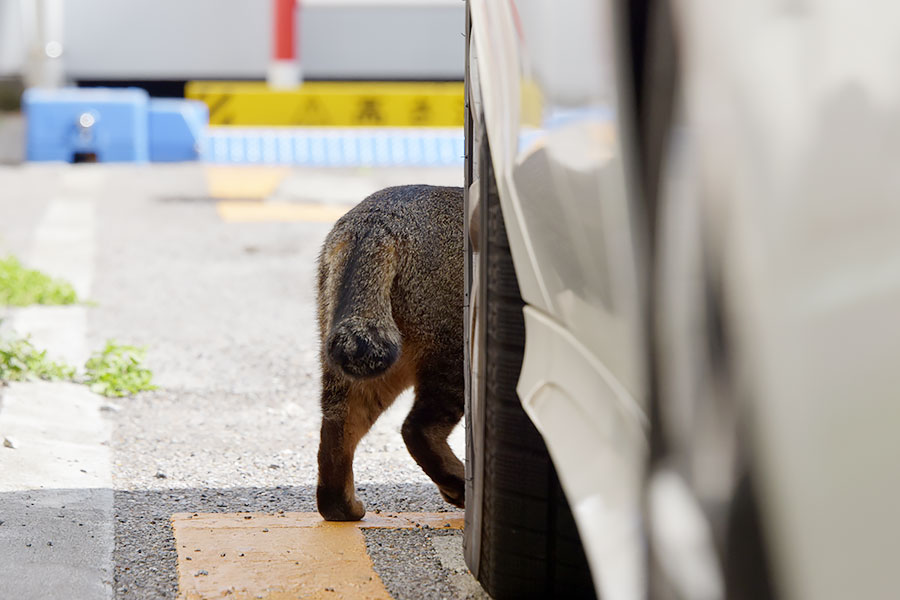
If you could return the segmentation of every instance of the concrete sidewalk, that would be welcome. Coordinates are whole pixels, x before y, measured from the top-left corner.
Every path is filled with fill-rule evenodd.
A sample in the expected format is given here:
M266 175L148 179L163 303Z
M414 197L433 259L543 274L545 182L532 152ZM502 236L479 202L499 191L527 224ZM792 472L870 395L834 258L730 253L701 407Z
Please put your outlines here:
M12 383L0 392L0 434L6 443L0 450L0 516L0 597L22 599L53 598L106 599L112 597L113 562L113 496L109 442L111 425L101 412L104 400L76 383Z
M0 514L5 518L0 528L0 598L79 598L94 600L112 598L114 532L112 466L110 443L112 425L102 412L106 400L73 383L15 382L0 390L0 434L5 442L0 452ZM35 221L24 256L29 265L71 282L81 298L89 298L93 279L95 234L94 223L96 187L102 179L89 172L72 172L62 176L58 190ZM28 336L53 359L79 365L86 360L87 308L76 306L38 306L12 310L9 328L18 336Z

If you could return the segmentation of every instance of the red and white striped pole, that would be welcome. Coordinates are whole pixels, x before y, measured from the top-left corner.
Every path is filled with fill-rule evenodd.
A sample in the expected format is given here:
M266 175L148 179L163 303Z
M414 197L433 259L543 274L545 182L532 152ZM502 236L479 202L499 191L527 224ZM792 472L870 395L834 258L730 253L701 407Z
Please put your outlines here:
M279 88L292 88L298 86L302 81L299 55L297 48L296 26L300 0L273 0L273 56L268 71L267 81L270 87Z

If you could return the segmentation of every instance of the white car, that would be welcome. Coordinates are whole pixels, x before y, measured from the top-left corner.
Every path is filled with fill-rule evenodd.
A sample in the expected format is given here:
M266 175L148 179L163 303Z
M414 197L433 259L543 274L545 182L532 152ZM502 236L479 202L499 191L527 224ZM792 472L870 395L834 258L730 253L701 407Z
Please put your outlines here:
M600 596L609 600L647 598L791 598L817 600L895 597L896 540L900 538L900 368L900 117L900 5L884 2L864 7L848 0L723 2L719 0L510 0L468 0L467 121L467 484L465 548L467 564L489 593L499 598Z
M627 180L632 176L621 145L627 140L617 113L614 26L606 4L595 2L492 2L472 0L469 5L467 164L467 224L469 248L468 303L467 493L466 556L470 568L489 593L499 598L593 596L592 578L607 597L636 597L642 578L641 494L647 451L647 376L642 243Z

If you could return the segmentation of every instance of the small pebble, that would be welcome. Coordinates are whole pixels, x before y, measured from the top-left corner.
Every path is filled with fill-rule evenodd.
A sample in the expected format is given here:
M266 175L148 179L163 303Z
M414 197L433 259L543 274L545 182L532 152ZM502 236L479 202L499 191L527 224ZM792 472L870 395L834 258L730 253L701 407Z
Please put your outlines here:
M18 446L17 442L14 438L8 437L4 437L3 442L3 446L10 449L14 449Z
M205 570L200 570L194 575L196 577L200 576L204 576L208 575L208 572Z

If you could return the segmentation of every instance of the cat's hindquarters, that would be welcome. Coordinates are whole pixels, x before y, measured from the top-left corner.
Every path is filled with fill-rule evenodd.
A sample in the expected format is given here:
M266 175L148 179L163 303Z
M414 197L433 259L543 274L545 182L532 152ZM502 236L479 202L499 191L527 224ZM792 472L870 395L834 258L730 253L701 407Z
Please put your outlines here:
M400 358L402 341L400 332L392 316L391 289L397 269L397 249L391 239L375 235L349 236L350 240L341 239L340 232L336 232L336 240L328 240L322 256L319 296L319 309L322 322L322 356L333 368L354 379L363 379L381 376Z

